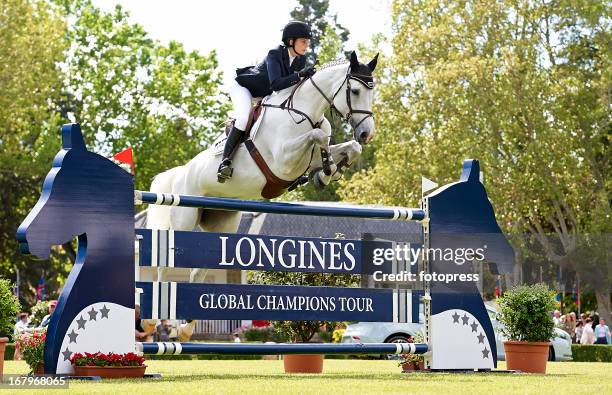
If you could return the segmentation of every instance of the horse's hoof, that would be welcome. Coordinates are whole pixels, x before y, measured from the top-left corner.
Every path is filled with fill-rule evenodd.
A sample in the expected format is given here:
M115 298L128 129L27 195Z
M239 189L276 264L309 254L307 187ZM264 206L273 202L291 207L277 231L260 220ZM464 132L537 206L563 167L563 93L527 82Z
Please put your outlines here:
M321 170L321 168L317 168L319 169L312 170L309 175L309 180L310 182L316 190L321 190L326 186L320 179L319 173Z

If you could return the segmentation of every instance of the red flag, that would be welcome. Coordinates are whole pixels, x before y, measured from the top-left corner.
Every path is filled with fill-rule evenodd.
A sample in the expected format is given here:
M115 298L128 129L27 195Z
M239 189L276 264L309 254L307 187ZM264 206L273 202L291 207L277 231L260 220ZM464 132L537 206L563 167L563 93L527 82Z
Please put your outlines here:
M131 174L134 175L134 168L133 151L131 147L118 153L113 156L114 159L122 163L125 163L130 165L131 170Z
M497 298L501 296L502 294L502 290L501 277L499 274L496 279L495 286L495 297Z
M40 277L38 285L36 289L36 301L44 301L45 299L45 279L44 274Z

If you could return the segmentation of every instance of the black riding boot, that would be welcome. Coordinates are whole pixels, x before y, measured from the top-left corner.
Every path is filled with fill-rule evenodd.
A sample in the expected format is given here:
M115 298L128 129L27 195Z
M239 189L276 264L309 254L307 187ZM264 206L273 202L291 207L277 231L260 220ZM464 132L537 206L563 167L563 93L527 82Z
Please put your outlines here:
M220 183L224 183L228 179L232 177L233 171L231 167L232 162L231 159L235 149L238 145L244 133L245 132L233 126L227 138L224 149L223 153L223 157L217 173L218 181Z

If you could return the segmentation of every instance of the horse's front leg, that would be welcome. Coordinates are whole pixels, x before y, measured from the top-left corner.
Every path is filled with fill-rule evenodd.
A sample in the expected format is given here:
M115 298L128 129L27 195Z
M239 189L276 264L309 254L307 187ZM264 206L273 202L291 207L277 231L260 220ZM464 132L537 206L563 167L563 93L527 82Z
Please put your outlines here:
M334 172L330 175L325 174L322 168L322 157L315 157L311 163L310 172L310 179L316 188L321 188L329 184L329 182L337 180L341 178L345 170L361 156L362 148L358 142L352 140L343 143L334 145L330 147L330 152L336 168Z
M334 174L332 174L331 179L333 181L339 180L343 176L344 170L352 165L362 154L362 146L356 140L352 140L343 143L334 145L330 147L331 154L333 159L337 165L337 168Z
M295 177L295 170L308 168L312 159L318 158L322 168L322 162L321 157L325 156L325 161L328 167L327 173L332 174L336 171L329 145L330 133L318 128L315 128L306 133L295 138L287 141L281 146L280 158L281 162L285 164L285 168L283 172L286 177ZM313 155L313 148L315 151Z

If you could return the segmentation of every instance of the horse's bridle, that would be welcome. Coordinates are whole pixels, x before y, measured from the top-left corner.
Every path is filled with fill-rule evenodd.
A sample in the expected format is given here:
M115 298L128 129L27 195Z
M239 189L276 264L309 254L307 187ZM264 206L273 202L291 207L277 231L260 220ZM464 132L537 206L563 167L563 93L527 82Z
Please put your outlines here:
M353 127L351 124L351 128L354 130L368 118L373 117L372 111L358 109L353 110L350 95L351 95L350 80L353 79L364 85L368 89L374 89L373 77L369 75L354 73L350 73L350 66L343 81L330 99L325 94L315 82L312 77L306 78L300 81L291 92L288 98L279 105L275 105L265 103L261 105L267 107L279 108L291 112L295 112L305 118L299 121L293 120L298 124L302 123L306 118L314 129L321 126L323 120L320 120L316 123L304 112L293 107L293 97L295 93L306 80L310 80L313 85L328 103L332 109L338 113L350 126L350 120L354 114L367 114ZM334 101L346 81L346 101L349 112L345 115L335 107Z
M351 79L358 81L368 89L373 89L374 87L373 77L369 75L354 73L350 73L350 66L343 82L336 91L330 100L311 77L310 80L313 85L328 103L332 109L338 113L350 126L350 120L354 114L366 114L354 127L351 125L352 129L356 130L358 126L368 118L373 117L373 112L366 110L353 110L351 100L351 90L350 83ZM346 115L343 115L340 110L338 110L334 103L335 99L346 81L346 94L345 94L347 106L349 111Z

